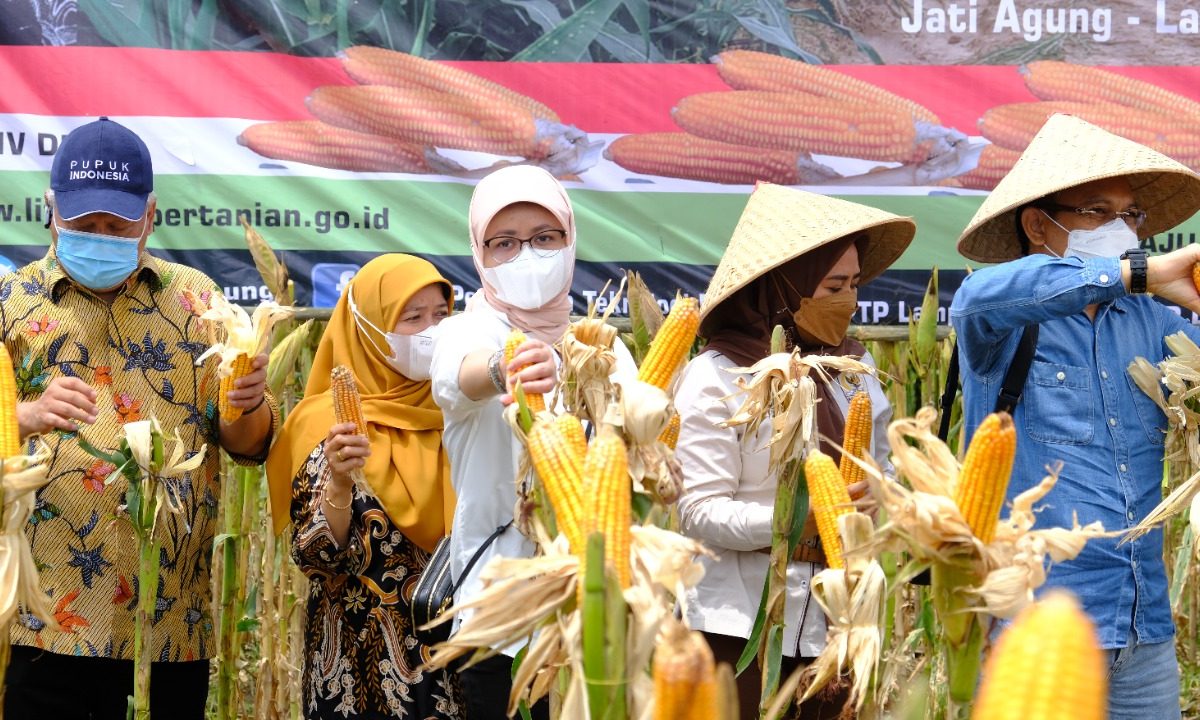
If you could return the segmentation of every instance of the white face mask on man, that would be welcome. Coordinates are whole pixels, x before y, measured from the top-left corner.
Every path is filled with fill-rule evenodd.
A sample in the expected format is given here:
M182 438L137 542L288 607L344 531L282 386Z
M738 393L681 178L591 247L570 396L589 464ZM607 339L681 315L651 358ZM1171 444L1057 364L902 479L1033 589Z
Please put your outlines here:
M542 307L565 290L570 267L574 261L573 254L568 247L545 257L526 245L515 259L491 268L483 268L482 273L501 301L525 310L534 310Z
M347 293L350 310L360 331L380 354L384 355L389 365L398 372L411 380L422 381L431 379L431 368L435 339L436 325L432 325L418 333L409 335L381 330L360 313L353 298L352 287ZM386 352L375 342L367 328L383 335L390 349L390 353Z
M1119 257L1128 250L1137 248L1141 245L1137 234L1121 217L1117 217L1095 229L1089 230L1082 229L1068 230L1043 210L1043 214L1052 222L1067 233L1068 242L1063 257L1078 257L1082 259L1097 258L1112 258ZM1046 245L1052 255L1057 255Z

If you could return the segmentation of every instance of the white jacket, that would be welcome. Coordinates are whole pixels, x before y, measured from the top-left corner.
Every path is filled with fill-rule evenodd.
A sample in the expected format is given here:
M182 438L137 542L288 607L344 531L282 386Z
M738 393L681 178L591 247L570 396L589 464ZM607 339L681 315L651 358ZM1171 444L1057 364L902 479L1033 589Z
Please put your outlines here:
M676 453L684 474L684 491L678 504L683 533L701 541L718 556L712 561L706 560L706 573L700 584L689 592L686 601L687 619L692 628L714 633L747 638L754 624L769 563L769 555L757 551L770 545L776 477L768 473L770 425L765 422L753 437L746 437L744 426L726 429L717 424L730 418L740 406L745 396L733 383L737 375L726 371L737 364L713 350L693 358L686 367L674 400L681 417L681 429ZM788 567L785 615L784 654L790 656L815 657L825 645L826 628L823 612L815 601L810 601L809 582L822 566L807 562L790 562ZM889 472L886 430L892 411L877 379L869 376L860 380L870 391L874 417L873 457ZM850 396L857 388L842 388L844 392L834 393L844 417ZM875 366L869 354L862 361Z

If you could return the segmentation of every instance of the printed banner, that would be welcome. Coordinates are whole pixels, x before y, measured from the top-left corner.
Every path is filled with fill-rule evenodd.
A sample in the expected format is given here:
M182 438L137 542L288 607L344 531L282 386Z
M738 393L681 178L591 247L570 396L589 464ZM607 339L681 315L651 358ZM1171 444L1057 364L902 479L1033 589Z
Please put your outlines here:
M830 194L916 218L918 237L893 268L860 292L860 324L905 324L919 304L932 268L940 269L941 318L969 265L953 247L984 196L1052 113L1068 112L1200 167L1199 12L1180 2L1116 2L1068 8L1046 3L909 0L876 4L767 0L720 3L595 0L580 6L546 0L442 0L401 4L315 0L251 0L229 10L219 3L182 7L100 0L0 0L0 264L0 270L30 261L46 252L44 192L53 155L66 133L101 114L121 121L146 139L155 164L158 205L151 250L209 272L237 301L253 303L266 293L245 250L241 220L253 225L284 256L302 303L329 307L359 265L380 252L411 252L431 259L454 283L460 300L479 286L469 251L465 214L474 182L493 168L516 162L540 164L560 177L576 205L579 233L576 310L608 302L605 284L636 268L666 305L677 291L701 296L755 181L765 180ZM1200 222L1194 219L1143 244L1159 253L1194 241Z

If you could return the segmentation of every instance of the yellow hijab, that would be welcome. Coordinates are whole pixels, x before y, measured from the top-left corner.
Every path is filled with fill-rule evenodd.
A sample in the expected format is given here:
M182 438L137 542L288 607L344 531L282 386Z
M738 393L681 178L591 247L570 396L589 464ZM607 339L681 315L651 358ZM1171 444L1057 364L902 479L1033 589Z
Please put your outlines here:
M315 355L303 400L291 411L266 461L275 532L280 532L290 521L292 480L315 447L325 439L334 421L330 388L331 369L341 364L351 368L359 384L371 450L363 473L394 525L418 546L430 551L450 527L455 501L446 454L442 446L443 417L432 396L431 381L411 381L393 368L383 353L391 351L385 338L365 324L357 324L346 297L351 291L359 313L381 331L394 328L408 300L427 284L442 284L451 298L452 288L431 263L405 254L385 254L370 261L354 276L334 308Z

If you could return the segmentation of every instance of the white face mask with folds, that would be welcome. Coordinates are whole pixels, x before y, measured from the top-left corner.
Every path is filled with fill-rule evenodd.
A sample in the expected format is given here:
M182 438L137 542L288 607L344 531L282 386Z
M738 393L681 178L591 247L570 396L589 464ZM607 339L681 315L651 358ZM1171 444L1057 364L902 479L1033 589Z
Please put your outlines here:
M360 331L385 359L393 369L411 380L420 381L429 380L431 376L431 367L436 335L436 325L432 325L418 333L409 335L381 330L367 319L358 311L351 288L347 294L350 310ZM385 351L375 342L367 328L383 335L390 349L390 353Z
M1064 257L1078 257L1082 259L1097 258L1112 258L1119 257L1128 250L1137 248L1141 245L1137 234L1122 218L1117 217L1101 226L1091 230L1078 229L1068 230L1046 213L1042 211L1047 218L1057 226L1067 232L1067 247L1064 253ZM1046 246L1052 255L1056 254L1047 245Z
M542 256L526 244L515 259L491 268L483 268L482 273L489 284L494 288L499 299L508 304L522 309L531 310L541 308L565 289L570 268L574 261L574 255L570 247L560 250L549 256Z

